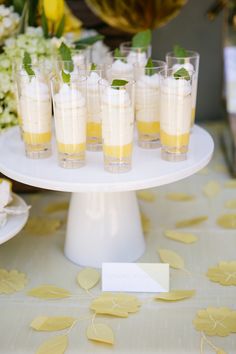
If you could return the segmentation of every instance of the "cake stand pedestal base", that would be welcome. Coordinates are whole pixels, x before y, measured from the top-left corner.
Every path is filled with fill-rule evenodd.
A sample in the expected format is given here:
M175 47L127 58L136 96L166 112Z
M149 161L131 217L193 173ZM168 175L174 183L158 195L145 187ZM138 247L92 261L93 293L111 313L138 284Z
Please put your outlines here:
M107 192L98 192L72 193L69 210L65 246L65 254L67 258L77 264L84 266L97 267L101 267L102 262L131 262L136 260L145 252L145 243L143 235L138 204L135 192L115 192L111 193Z

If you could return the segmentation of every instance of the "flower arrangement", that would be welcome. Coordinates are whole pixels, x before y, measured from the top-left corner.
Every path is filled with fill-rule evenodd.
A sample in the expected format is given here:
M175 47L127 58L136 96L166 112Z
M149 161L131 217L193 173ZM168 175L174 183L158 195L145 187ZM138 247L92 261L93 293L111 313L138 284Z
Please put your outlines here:
M14 34L15 34L19 26L20 21L20 17L18 13L14 12L14 10L13 6L9 7L7 7L4 5L0 5L0 43L2 43L5 39Z

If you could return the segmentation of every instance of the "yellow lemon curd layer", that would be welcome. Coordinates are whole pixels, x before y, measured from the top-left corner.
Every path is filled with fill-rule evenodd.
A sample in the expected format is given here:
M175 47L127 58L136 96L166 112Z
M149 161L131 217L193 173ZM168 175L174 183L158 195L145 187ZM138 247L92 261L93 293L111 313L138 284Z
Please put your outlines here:
M139 133L142 134L159 134L160 130L160 123L158 122L151 122L141 121L137 121L137 128Z
M103 145L103 150L105 155L114 158L120 158L118 159L130 157L132 152L132 143L121 146Z
M191 126L193 126L195 121L195 117L196 111L195 106L193 109L192 107L191 118Z
M26 144L30 145L34 145L45 144L50 143L51 139L51 132L39 133L37 133L23 132L23 139Z
M171 135L166 133L162 130L161 129L160 136L161 144L165 146L171 147L175 147L180 148L189 144L189 140L190 134L188 133L180 135Z
M87 136L88 140L90 138L101 138L102 136L102 127L101 123L89 122L87 124Z
M85 151L86 144L85 143L77 144L66 144L58 142L57 143L58 150L60 153L73 154L78 154Z

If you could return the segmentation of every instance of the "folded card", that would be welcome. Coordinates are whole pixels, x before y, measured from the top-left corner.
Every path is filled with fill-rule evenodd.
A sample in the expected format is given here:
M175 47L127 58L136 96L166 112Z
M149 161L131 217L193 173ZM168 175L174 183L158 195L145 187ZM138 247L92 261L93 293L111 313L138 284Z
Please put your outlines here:
M169 264L157 263L102 263L102 291L123 292L169 292Z

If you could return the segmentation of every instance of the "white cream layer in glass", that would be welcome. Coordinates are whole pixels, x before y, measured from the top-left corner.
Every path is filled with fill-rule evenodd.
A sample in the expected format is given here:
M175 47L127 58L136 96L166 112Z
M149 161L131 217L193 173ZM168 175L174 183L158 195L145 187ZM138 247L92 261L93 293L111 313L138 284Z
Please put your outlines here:
M109 87L107 87L104 92L102 98L101 106L102 116L102 124L103 144L110 146L123 146L132 143L133 139L133 135L134 115L132 104L128 94L125 89L119 89L119 90Z
M133 79L134 74L133 73L133 65L129 63L123 61L119 59L113 62L111 66L107 71L107 76L110 80L114 78L123 79Z
M126 58L128 63L133 65L134 64L138 64L142 66L145 66L147 62L147 56L146 52L141 52L133 51L131 50L127 56Z
M86 106L86 101L81 92L76 89L68 87L68 84L63 84L60 89L58 93L54 97L54 102L56 134L56 138L59 143L66 144L81 144L86 142L86 117L87 113Z
M157 73L151 76L147 75L143 75L137 80L136 84L136 88L135 92L136 92L135 100L136 120L144 122L158 122L160 113L159 110L160 105L159 98L159 93L160 77Z
M178 63L174 65L173 64L172 70L173 68L173 72L175 72L182 68L185 68L189 73L190 77L192 77L192 107L194 110L196 106L197 94L197 87L198 79L197 75L198 73L194 71L194 66L190 63L178 64ZM192 76L193 74L193 78Z
M91 122L100 123L101 121L100 105L99 90L98 81L102 78L95 72L93 71L92 70L87 78L87 100L88 118L88 122Z
M41 81L41 77L33 77L29 78L24 75L21 87L20 105L20 109L23 127L23 131L31 133L45 133L51 131L51 103L50 94L49 90L48 85Z
M172 77L168 77L163 80L161 87L161 93L160 97L161 103L160 108L161 130L170 135L175 135L173 136L189 133L190 129L191 121L192 99L191 94L191 85L189 81L182 79L177 80Z

